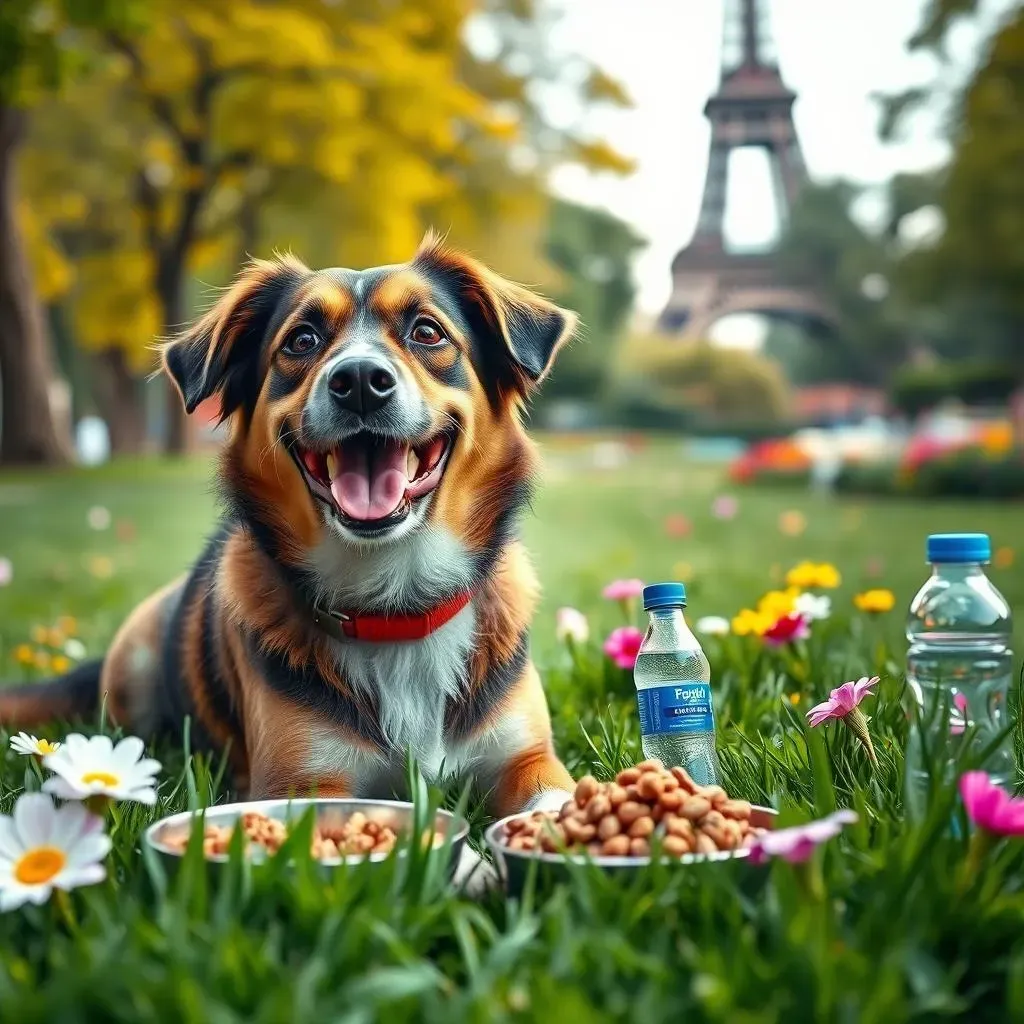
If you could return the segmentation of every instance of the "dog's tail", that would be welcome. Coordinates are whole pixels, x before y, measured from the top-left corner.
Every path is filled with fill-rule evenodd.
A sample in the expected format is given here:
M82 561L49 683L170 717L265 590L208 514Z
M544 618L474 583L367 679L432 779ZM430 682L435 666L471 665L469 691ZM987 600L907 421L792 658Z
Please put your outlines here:
M13 686L0 685L0 726L6 730L30 728L60 720L80 719L96 712L99 708L102 659L96 659L79 665L65 675L36 683Z

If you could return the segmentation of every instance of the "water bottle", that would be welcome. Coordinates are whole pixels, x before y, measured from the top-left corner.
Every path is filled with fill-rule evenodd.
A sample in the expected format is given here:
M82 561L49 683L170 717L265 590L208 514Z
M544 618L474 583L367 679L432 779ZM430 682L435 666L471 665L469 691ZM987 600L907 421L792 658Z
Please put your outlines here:
M943 751L946 762L970 731L975 749L985 748L1008 724L1008 696L1012 678L1011 613L1008 604L986 575L983 567L991 558L991 539L985 534L942 534L928 537L927 556L933 572L912 602L907 623L908 652L907 679L911 703L910 735L907 753L907 777L911 811L929 783L921 749L922 729L931 745ZM1012 736L1007 736L982 766L998 783L1013 781L1014 759Z
M680 583L663 583L646 586L643 591L644 608L649 614L649 624L634 667L644 757L660 759L666 767L681 766L701 785L718 784L721 773L715 746L714 714L710 684L710 665L699 643L687 625L683 613L686 603L685 587Z

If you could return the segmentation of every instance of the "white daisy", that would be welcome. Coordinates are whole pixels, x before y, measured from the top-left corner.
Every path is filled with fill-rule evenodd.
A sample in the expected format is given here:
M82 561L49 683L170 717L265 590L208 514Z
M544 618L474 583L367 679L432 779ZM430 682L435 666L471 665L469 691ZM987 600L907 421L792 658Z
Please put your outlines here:
M57 751L62 745L58 742L52 742L20 731L17 735L10 737L10 748L21 755L43 757Z
M719 636L724 636L729 634L731 628L729 620L720 616L705 616L698 620L695 625L696 631L704 635Z
M810 621L823 621L829 619L831 612L831 598L826 595L816 595L812 593L802 593L795 599L795 611Z
M12 816L0 815L0 911L8 911L29 902L39 905L47 901L55 888L65 890L98 883L106 877L105 867L100 863L111 850L111 840L103 831L103 822L79 804L70 804L57 808L49 796L39 793L25 793L18 800Z
M152 806L156 801L155 776L162 768L158 761L143 757L144 742L136 737L124 738L114 747L109 737L100 735L87 738L79 734L70 734L59 751L44 758L43 765L56 774L43 784L44 791L66 800L86 800L93 797L105 797L117 800L130 800Z

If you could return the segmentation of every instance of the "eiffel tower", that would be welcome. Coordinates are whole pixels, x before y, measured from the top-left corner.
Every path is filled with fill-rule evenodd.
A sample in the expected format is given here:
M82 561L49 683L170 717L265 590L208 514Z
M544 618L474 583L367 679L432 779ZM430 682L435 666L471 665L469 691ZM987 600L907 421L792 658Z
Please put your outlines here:
M703 340L717 321L733 313L754 313L813 325L832 321L829 311L816 295L780 276L771 253L743 254L726 251L723 228L731 151L743 147L759 147L767 153L773 174L777 209L783 224L808 176L792 114L796 94L786 86L780 74L768 19L767 0L726 0L720 83L716 92L707 101L704 112L712 127L706 178L696 230L689 244L677 254L672 263L673 290L659 321L660 330L687 340Z

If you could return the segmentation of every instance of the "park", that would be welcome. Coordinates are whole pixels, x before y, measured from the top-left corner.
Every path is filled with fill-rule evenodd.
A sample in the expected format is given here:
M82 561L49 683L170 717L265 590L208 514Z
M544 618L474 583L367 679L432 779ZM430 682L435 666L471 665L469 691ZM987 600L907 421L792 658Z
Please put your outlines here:
M736 0L670 16L714 34L713 82L690 108L703 130L689 238L671 236L652 301L644 296L645 227L547 185L563 163L638 190L646 167L601 136L548 123L530 87L562 66L581 106L641 117L644 103L596 59L560 60L544 4L202 2L49 6L25 0L0 16L14 71L0 69L0 172L7 175L0 302L0 1020L115 1021L907 1021L1024 1019L1024 738L1018 728L1024 643L1024 378L1019 230L1024 188L1015 167L1024 18L1014 7L914 2L893 50L929 56L974 40L963 81L890 94L877 132L891 140L920 110L947 111L947 161L937 169L899 171L873 188L888 212L872 227L855 211L868 186L821 174L792 89L783 58L818 43L812 10L787 18L783 4ZM223 863L207 863L201 841L176 859L154 850L146 831L167 816L235 802L231 752L205 749L195 715L172 737L135 736L100 706L22 729L4 720L6 686L20 696L103 658L132 609L193 568L226 511L245 531L226 458L260 414L224 388L199 398L158 370L156 344L183 334L228 288L246 257L292 252L310 267L404 265L437 224L450 225L445 241L511 278L580 314L582 338L562 346L537 387L521 373L489 396L524 388L524 423L539 460L515 529L540 584L527 642L548 706L554 750L573 779L604 788L645 760L633 669L646 625L642 584L684 582L687 620L708 659L721 783L732 801L777 812L767 840L751 854L614 871L586 861L507 890L500 871L476 889L452 879L446 852L399 837L399 854L326 868L299 845L262 861L233 844ZM940 728L918 721L908 678L908 609L929 577L929 536L987 535L979 567L1013 612L1013 665L998 742L1018 767L997 780L977 704L942 708ZM771 247L735 251L728 240L736 150L760 150L774 176L780 225ZM496 860L483 835L496 818L478 780L422 774L409 749L407 793L382 794L466 818L469 847L487 868ZM304 469L262 448L256 471L310 480ZM443 453L436 502L459 484ZM478 468L454 441L453 468ZM652 0L637 19L670 17Z

